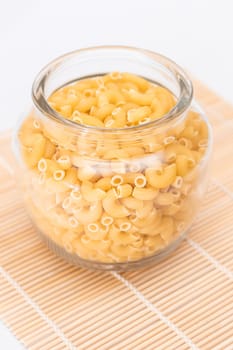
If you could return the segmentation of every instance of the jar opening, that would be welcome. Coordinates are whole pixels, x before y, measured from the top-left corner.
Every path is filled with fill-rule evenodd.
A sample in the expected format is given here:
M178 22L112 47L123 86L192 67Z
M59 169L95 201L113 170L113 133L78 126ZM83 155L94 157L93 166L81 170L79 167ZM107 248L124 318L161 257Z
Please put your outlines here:
M59 57L51 62L40 71L33 84L32 91L32 95L33 101L37 109L45 116L65 126L72 127L73 130L91 132L99 132L107 134L118 133L133 132L159 126L162 124L175 119L182 115L189 107L193 96L193 89L191 81L181 67L171 60L164 56L144 49L122 46L99 46L77 50ZM100 76L112 71L126 71L141 76L145 79L169 89L174 95L176 99L176 104L168 113L164 114L161 118L143 123L139 125L120 128L108 128L84 125L65 118L53 109L50 106L47 100L50 94L61 87L75 81L88 77Z

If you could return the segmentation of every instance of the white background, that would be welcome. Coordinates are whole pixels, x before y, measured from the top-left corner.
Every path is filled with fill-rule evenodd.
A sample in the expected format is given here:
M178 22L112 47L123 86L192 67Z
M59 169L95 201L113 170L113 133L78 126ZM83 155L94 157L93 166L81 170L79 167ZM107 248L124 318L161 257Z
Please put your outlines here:
M233 76L233 1L229 0L126 0L46 0L5 0L0 0L0 97L1 101L0 130L14 126L20 114L30 103L30 91L33 79L42 66L57 56L72 50L89 46L112 44L137 46L160 52L168 56L187 69L227 99L233 102L233 90L232 86ZM18 349L17 344L0 323L0 348L6 350Z
M57 56L74 49L95 45L112 44L120 44L136 46L150 49L165 54L190 71L227 99L233 101L232 81L233 77L233 2L229 0L104 0L19 0L0 0L0 41L1 45L0 60L0 78L1 118L0 129L13 127L21 111L28 107L30 100L30 92L33 79L42 66Z

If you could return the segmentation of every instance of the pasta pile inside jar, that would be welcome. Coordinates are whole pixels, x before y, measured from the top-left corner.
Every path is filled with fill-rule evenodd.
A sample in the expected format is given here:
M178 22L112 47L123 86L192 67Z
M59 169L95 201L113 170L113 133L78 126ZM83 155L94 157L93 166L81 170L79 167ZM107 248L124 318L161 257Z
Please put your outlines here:
M208 143L208 130L205 122L198 112L191 110L183 117L154 125L153 121L158 121L176 105L176 100L168 90L133 74L114 72L106 75L79 80L56 90L48 99L49 106L61 116L71 122L63 125L53 120L45 120L33 111L20 128L19 137L23 158L28 170L25 179L25 191L29 209L37 226L41 232L69 253L85 259L108 263L134 261L150 256L162 250L178 239L190 225L197 210L200 198L199 181L203 159ZM77 123L77 130L72 123Z

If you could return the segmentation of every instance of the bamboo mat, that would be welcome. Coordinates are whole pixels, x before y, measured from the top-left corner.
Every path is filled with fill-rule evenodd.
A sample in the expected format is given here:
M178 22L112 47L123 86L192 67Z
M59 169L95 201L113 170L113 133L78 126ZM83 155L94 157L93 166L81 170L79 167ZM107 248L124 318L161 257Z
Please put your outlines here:
M3 320L26 349L55 350L69 349L92 350L182 350L190 349L213 350L233 350L233 158L233 107L224 101L200 83L196 82L196 97L204 107L214 128L215 144L212 175L209 184L209 190L199 215L188 237L170 257L153 267L143 270L119 274L89 271L69 265L49 251L40 241L32 227L15 186L13 174L14 160L9 147L10 132L0 134L0 313Z

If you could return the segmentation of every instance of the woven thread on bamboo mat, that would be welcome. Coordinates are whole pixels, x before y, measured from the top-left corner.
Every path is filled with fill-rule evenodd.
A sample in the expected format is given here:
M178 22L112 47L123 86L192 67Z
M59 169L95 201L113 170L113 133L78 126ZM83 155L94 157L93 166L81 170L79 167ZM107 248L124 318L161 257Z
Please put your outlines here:
M23 207L21 199L16 189L13 175L14 159L10 150L10 133L0 134L0 313L2 319L26 349L37 350L66 349L89 350L182 350L190 349L199 350L233 350L233 241L232 237L233 221L233 169L232 165L233 153L233 107L198 82L196 86L197 98L204 107L214 128L215 141L212 172L208 193L198 217L188 237L171 256L157 265L148 269L120 274L89 271L69 265L49 251L40 241L34 231Z

